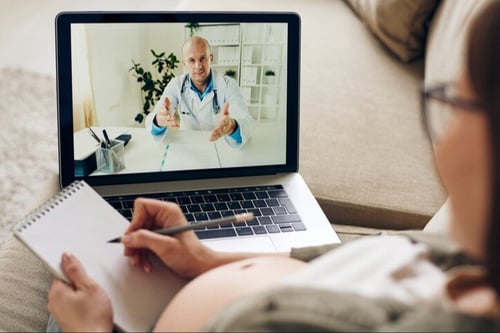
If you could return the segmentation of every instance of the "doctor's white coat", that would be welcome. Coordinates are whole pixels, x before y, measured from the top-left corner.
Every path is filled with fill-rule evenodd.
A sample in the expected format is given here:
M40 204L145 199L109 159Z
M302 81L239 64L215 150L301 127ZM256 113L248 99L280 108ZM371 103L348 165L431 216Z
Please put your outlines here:
M201 130L212 131L218 124L221 114L221 110L224 103L229 102L229 113L230 117L236 120L239 127L242 140L241 144L227 135L224 137L227 143L234 148L240 148L247 142L253 133L254 125L254 120L249 112L238 85L235 80L212 69L214 84L213 90L201 100L196 93L190 89L190 85L187 73L172 79L165 89L160 99L155 106L153 110L146 118L146 129L151 133L153 119L156 115L163 107L165 97L168 97L171 102L172 113L176 110L180 116L180 129ZM152 134L156 140L161 140L165 136L168 130L158 135Z

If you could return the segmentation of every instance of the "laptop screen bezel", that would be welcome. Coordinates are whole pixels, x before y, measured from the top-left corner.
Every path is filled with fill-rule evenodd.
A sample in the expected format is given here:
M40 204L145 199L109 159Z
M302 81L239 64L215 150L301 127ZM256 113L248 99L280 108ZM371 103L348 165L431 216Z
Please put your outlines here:
M57 111L58 125L59 176L60 185L64 187L73 181L82 179L91 185L106 185L166 181L172 181L213 178L267 175L298 171L299 152L300 64L300 16L293 12L217 12L213 11L197 12L115 12L62 12L57 15L55 21L56 43ZM75 176L72 100L71 39L71 24L78 23L163 23L207 22L274 23L287 23L287 61L286 104L287 110L286 123L286 162L282 165L250 166L214 169L160 172L133 173L97 176Z

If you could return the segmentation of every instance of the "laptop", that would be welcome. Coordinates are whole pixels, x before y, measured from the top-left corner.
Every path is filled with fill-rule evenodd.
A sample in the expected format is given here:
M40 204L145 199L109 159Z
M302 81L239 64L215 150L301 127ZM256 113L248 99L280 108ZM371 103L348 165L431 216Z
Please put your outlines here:
M246 212L254 213L254 218L246 223L213 227L196 231L199 238L210 247L222 251L287 252L292 248L341 242L299 172L300 16L291 12L62 12L56 18L57 87L60 185L64 187L76 180L84 180L128 219L132 217L134 198L146 197L175 202L180 205L190 224ZM213 84L212 91L204 96L196 96L181 52L183 43L192 37L205 39L210 48L209 64ZM211 128L193 125L186 117L202 122L195 105L204 105L210 117L221 117L221 108L227 98L239 98L230 102L229 115L244 111L250 118L251 127L241 121L233 132L214 141L209 140ZM180 127L166 129L161 136L153 134L150 120L156 104L162 102L161 93L175 80L181 88L174 113Z

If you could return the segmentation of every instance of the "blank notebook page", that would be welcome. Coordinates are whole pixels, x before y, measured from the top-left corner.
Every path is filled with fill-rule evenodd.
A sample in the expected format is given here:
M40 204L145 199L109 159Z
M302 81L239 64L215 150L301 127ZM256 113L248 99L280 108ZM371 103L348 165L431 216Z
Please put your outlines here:
M61 256L63 252L70 252L79 259L89 275L101 285L110 297L113 306L115 326L125 331L149 331L169 301L186 281L177 277L158 260L153 258L153 273L145 273L139 268L131 266L128 259L123 253L123 246L119 243L107 243L107 241L123 234L129 224L128 220L121 215L84 181L77 181L68 186L24 219L14 230L15 235L46 264L55 276L66 280L60 268Z

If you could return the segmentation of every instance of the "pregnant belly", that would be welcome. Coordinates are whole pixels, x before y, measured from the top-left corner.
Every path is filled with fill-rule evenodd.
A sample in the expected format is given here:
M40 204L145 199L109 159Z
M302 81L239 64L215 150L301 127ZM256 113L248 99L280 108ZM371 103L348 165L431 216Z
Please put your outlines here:
M305 263L288 257L270 256L268 257L260 257L247 259L224 265L207 272L188 283L176 296L167 307L159 319L155 327L155 331L197 331L210 319L229 302L239 297L270 287L305 265Z

